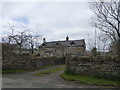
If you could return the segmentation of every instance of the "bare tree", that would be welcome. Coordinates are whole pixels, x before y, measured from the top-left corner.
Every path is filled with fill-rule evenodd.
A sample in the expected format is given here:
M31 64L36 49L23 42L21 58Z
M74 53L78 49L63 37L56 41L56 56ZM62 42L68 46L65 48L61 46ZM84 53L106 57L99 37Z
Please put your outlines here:
M119 11L120 5L119 6L118 2L114 2L110 1L112 2L91 2L90 5L90 9L94 12L95 16L93 19L93 25L97 28L103 32L104 32L104 33L107 37L109 39L113 42L119 41L120 39L120 9Z
M38 48L40 44L39 41L41 36L39 35L35 35L29 34L28 36L28 40L27 40L29 47L31 51L31 54L34 54L34 49L36 48L37 49Z
M21 54L23 44L27 41L28 37L26 34L26 31L22 31L18 33L18 34L10 36L8 36L12 39L18 44L20 53Z
M12 31L11 35L8 35L2 38L2 43L8 43L9 46L9 43L11 47L11 45L15 45L15 43L18 47L18 48L21 55L22 51L30 50L32 54L35 52L33 52L35 48L38 48L38 43L40 45L39 41L40 43L40 38L39 40L40 37L41 36L35 33L33 35L33 31L32 33L29 28L23 25L19 24L20 28L16 28L18 26L13 26L12 24L8 23L9 26L11 31ZM22 31L18 31L16 30L19 29ZM15 31L17 31L16 34Z
M101 52L99 52L101 56L102 55L108 55L108 50L109 52L108 48L109 50L110 40L108 40L108 38L104 35L101 33L100 32L97 38L98 43L97 44L97 50Z
M95 47L94 43L94 41L93 37L91 37L88 33L87 37L86 42L87 40L87 45L86 43L88 50L92 51L91 50ZM95 38L96 38L96 37L95 36Z
M118 3L116 2L92 2L94 3L90 3L90 7L93 12L95 13L96 17L94 19L94 26L98 28L104 32L113 40L119 39L117 38L120 37L119 24L120 22L118 8Z

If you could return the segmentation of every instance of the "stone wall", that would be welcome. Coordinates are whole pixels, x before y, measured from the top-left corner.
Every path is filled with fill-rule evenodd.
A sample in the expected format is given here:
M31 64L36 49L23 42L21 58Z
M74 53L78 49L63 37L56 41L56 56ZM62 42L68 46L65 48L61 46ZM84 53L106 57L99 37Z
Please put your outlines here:
M37 58L26 57L22 56L16 56L14 57L8 57L10 58L5 57L3 58L2 63L2 69L5 70L12 70L10 69L14 70L18 69L22 70L27 69L32 69L40 67L40 66L51 65L65 64L65 58L63 57L54 57L40 58L37 57Z
M67 57L66 59L66 63L67 71L71 72L72 73L77 73L88 74L95 75L93 74L104 75L102 74L106 75L108 74L115 75L120 75L118 74L120 70L119 63L119 59L110 57L87 57L83 56L85 57Z

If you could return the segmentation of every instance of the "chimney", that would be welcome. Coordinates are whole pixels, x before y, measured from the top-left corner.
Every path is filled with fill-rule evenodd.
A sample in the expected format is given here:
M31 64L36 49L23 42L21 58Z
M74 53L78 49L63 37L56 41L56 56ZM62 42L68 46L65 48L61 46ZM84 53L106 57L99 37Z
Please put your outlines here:
M66 41L70 40L69 39L68 35L67 34Z
M43 43L47 42L46 41L45 37L44 39L43 37Z

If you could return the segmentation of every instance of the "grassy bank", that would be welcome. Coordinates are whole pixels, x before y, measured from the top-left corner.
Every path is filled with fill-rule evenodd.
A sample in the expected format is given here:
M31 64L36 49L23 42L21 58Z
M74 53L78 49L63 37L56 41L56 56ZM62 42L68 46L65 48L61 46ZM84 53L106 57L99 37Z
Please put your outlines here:
M37 68L29 70L1 70L0 72L4 73L3 74L16 73L29 72L35 71L38 70L47 68L55 66L56 65L48 65L46 66L41 66Z
M99 85L108 86L117 87L118 85L118 81L111 81L103 79L99 79L89 75L75 74L62 73L60 76L65 80L76 81L80 83L90 84ZM120 82L119 83L120 85Z
M65 66L60 66L62 67L57 67L52 69L40 72L33 74L36 76L40 76L45 74L49 74L57 72L65 69Z

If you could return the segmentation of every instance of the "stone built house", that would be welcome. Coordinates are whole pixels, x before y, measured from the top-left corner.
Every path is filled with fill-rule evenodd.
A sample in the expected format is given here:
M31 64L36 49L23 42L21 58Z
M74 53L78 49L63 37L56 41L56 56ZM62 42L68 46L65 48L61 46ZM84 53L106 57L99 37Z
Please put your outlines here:
M43 38L43 42L40 46L39 49L40 47L40 56L43 57L53 57L51 56L59 57L67 55L67 54L76 55L82 56L84 53L86 49L85 40L84 39L78 40L69 40L69 38L67 35L66 40L62 41L58 41L46 42L45 38Z

